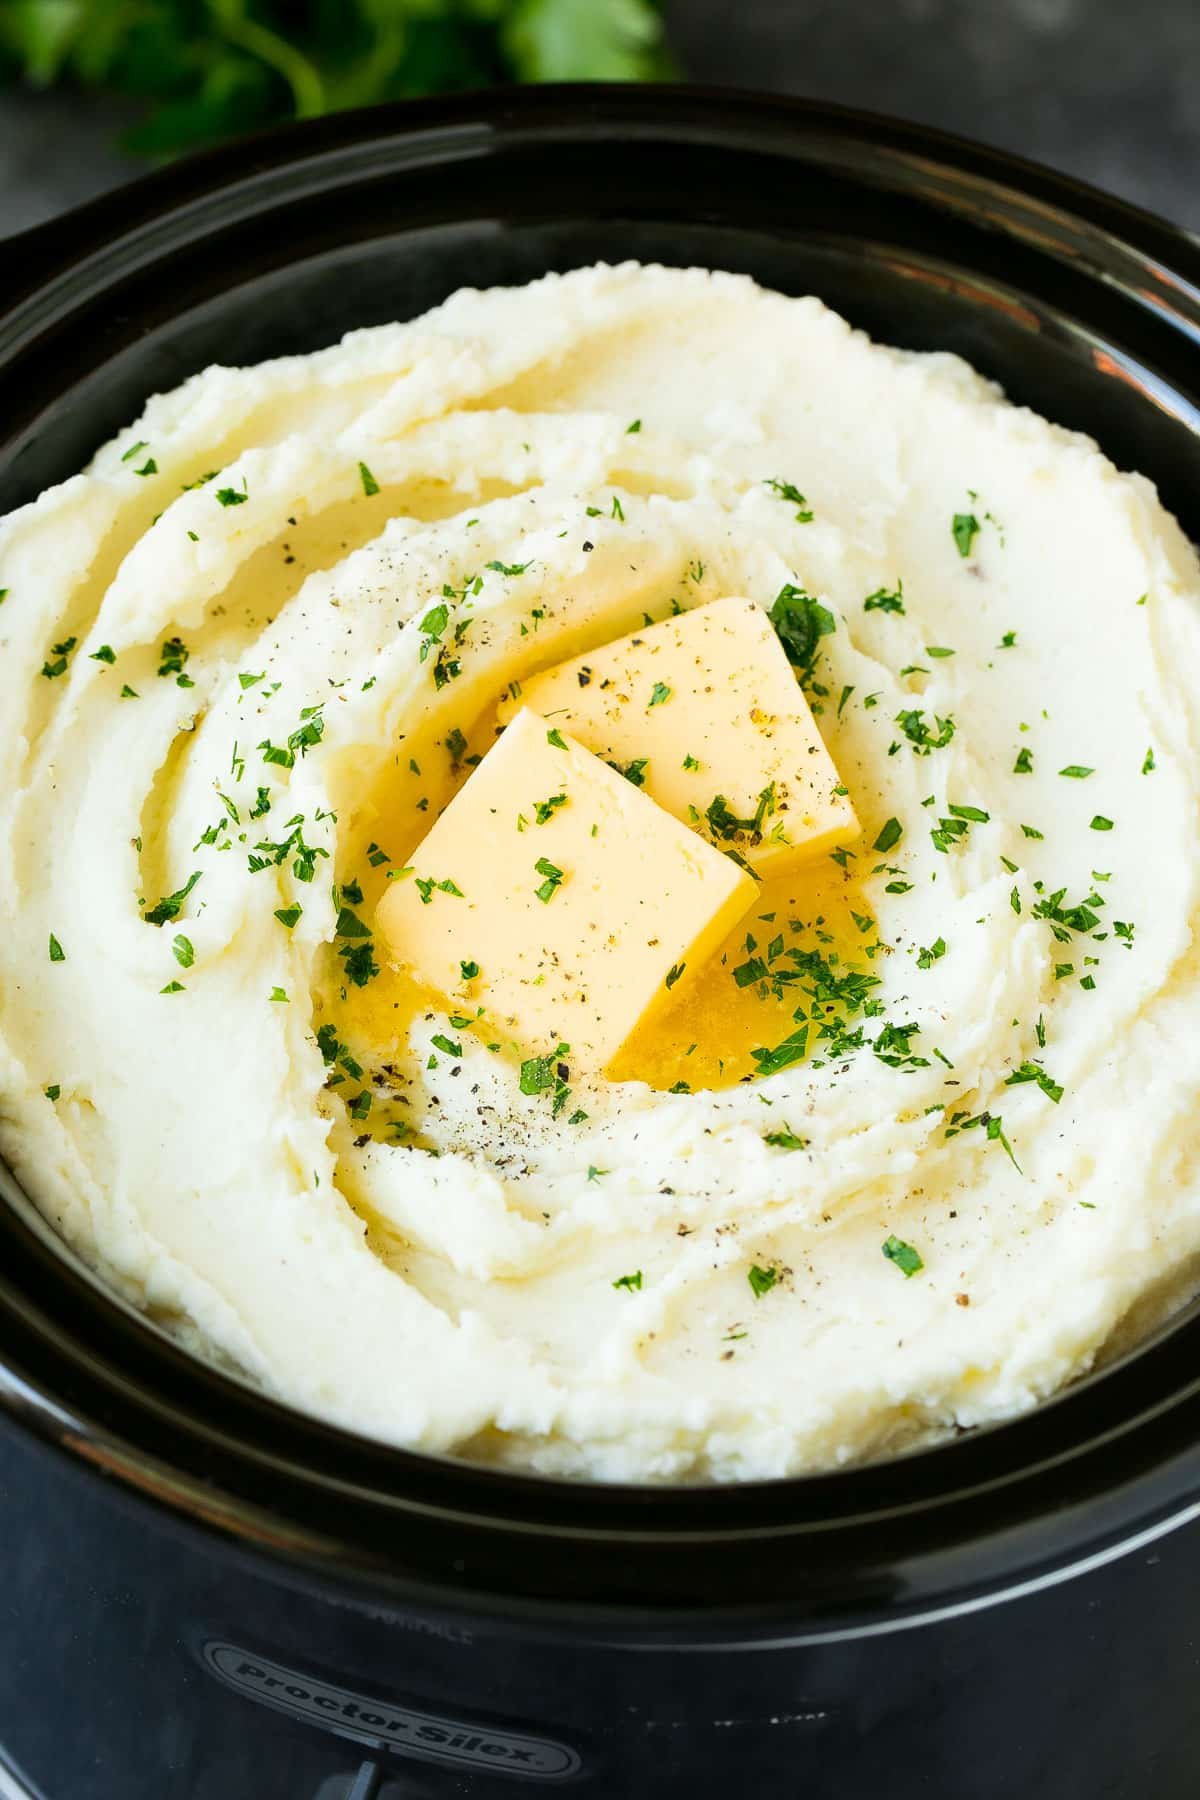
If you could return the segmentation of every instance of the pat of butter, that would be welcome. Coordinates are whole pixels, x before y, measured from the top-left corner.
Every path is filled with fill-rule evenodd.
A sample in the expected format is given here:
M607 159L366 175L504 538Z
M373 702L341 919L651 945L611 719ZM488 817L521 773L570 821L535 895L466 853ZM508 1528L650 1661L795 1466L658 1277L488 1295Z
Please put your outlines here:
M573 1069L604 1070L636 1027L711 955L754 901L758 885L732 861L680 825L622 776L531 710L522 710L481 762L413 854L413 871L393 882L376 911L376 929L394 960L467 1013L483 1007L480 1035L544 1055L565 1041Z
M780 874L859 835L858 821L795 675L763 609L749 599L733 597L706 604L615 641L525 681L519 698L605 759L630 770L659 805L718 844L736 849L759 874Z

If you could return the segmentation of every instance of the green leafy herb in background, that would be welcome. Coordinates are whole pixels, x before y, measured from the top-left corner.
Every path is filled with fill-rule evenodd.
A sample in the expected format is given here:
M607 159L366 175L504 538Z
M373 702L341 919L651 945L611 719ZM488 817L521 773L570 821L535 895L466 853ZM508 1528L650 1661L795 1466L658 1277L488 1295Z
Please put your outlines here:
M36 88L65 83L117 93L144 105L144 118L127 136L131 148L157 155L179 151L257 126L426 93L486 86L498 82L571 80L634 81L670 73L657 0L304 0L300 5L280 0L0 0L0 78L22 77Z

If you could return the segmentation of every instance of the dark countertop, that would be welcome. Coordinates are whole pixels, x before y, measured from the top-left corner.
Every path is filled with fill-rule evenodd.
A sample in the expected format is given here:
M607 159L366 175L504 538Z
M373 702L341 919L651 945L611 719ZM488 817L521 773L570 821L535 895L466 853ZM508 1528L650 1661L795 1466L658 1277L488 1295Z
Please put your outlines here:
M909 0L667 0L672 44L686 74L696 79L803 94L896 114L983 139L1056 165L1200 231L1200 8L1191 0ZM145 169L145 162L122 154L116 142L124 115L120 106L67 93L43 95L8 90L0 94L0 235L18 230Z

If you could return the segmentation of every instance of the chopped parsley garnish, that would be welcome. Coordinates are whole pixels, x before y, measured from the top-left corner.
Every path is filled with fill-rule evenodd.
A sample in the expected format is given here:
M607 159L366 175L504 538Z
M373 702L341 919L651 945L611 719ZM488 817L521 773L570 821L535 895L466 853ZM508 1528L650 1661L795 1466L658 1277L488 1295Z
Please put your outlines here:
M522 563L506 564L498 560L492 560L484 566L489 570L498 573L506 577L516 577L524 573L531 566L529 562Z
M388 852L372 840L367 847L367 859L369 866L374 868L382 866L391 860Z
M368 466L363 461L359 461L358 466L363 492L366 497L377 495L380 491L379 485Z
M245 503L248 497L247 492L231 487L224 487L216 491L215 497L221 506L228 507Z
M65 952L60 942L52 932L48 939L49 957L50 962L62 962L66 960Z
M898 714L895 721L911 744L916 754L925 756L948 745L955 735L955 724L952 718L935 717L933 727L926 723L923 709L909 709Z
M699 771L701 764L692 754L686 753L683 761L682 766L685 771Z
M544 903L549 903L564 880L564 871L542 856L535 864L535 871L544 877L543 883L535 889L536 897Z
M960 556L966 558L970 555L974 539L981 529L978 519L972 513L960 513L953 516L952 535Z
M260 673L244 672L239 672L238 678L242 691L246 690L262 681L265 677L265 671Z
M293 929L302 915L302 907L298 904L294 904L286 908L276 909L273 916L289 931Z
M1068 890L1061 888L1039 899L1032 909L1034 917L1047 920L1058 942L1069 942L1071 933L1088 934L1100 924L1099 914L1092 908L1104 904L1094 891L1088 894L1085 900L1073 905L1062 905ZM1041 894L1041 883L1034 885Z
M1017 634L1015 630L1011 630L1004 633L998 647L1003 648L1010 648L1016 646Z
M718 793L710 803L704 815L714 839L728 841L744 835L754 842L761 841L765 821L776 809L776 787L773 781L760 792L754 815L748 818L740 818L732 812L724 796Z
M433 878L425 878L417 877L415 883L423 904L430 904L435 891L443 892L455 897L464 897L463 892L451 879L447 878L439 881Z
M612 1282L613 1289L631 1291L630 1292L641 1290L643 1286L643 1272L639 1270L631 1274L626 1274Z
M790 1127L786 1126L765 1135L764 1142L769 1146L790 1151L803 1150L808 1147L809 1140L801 1137L794 1133Z
M360 941L342 943L338 947L338 954L342 961L346 978L354 985L364 988L379 972L379 965L375 962L373 940L369 937Z
M748 1282L756 1300L762 1298L774 1288L778 1280L778 1271L774 1268L752 1264L747 1273Z
M195 956L194 947L189 938L182 934L178 934L173 940L172 948L175 958L181 967L188 968L194 964Z
M552 818L556 810L565 805L568 799L565 792L550 796L546 800L534 802L535 823L542 826Z
M556 728L552 728L547 731L547 743L552 746L563 750L567 750L567 745L560 731Z
M1086 779L1095 772L1092 767L1076 764L1069 764L1058 771L1061 777L1076 779Z
M160 664L156 674L160 677L176 676L180 685L185 685L184 671L190 654L182 639L177 636L163 642L160 653ZM192 685L190 678L186 678L186 685Z
M185 991L184 985L176 980L172 980L159 990L160 994L173 994Z
M864 611L877 610L886 613L903 615L905 611L902 581L898 580L894 591L890 591L882 588L867 596L863 603Z
M1097 813L1090 821L1090 829L1097 831L1109 831L1113 829L1113 820Z
M946 952L946 944L944 938L939 936L930 946L919 949L917 960L917 967L923 970L931 967L934 962L942 958Z
M45 1097L52 1102L58 1101L61 1093L61 1088L60 1084L50 1084L43 1089Z
M673 964L665 978L665 986L669 991L679 980L685 971L686 963Z
M658 682L654 685L647 709L663 704L670 696L671 690L670 686L662 682Z
M126 462L130 461L142 451L148 448L148 442L145 440L139 440L128 448L122 455L121 461Z
M433 1046L452 1058L460 1059L463 1055L463 1048L461 1042L454 1041L444 1034L434 1034L431 1040Z
M836 631L836 622L831 611L801 588L786 583L781 589L770 609L768 616L790 663L799 672L802 683L810 676L818 651L820 638Z
M464 981L469 981L479 976L481 966L474 960L468 961L460 961L460 971Z
M1033 772L1033 752L1028 746L1023 746L1018 751L1012 772L1021 774Z
M623 766L615 762L610 762L608 766L627 780L635 787L640 788L644 786L645 778L645 771L648 766L649 758L638 758Z
M881 1247L883 1256L897 1267L907 1280L924 1268L923 1259L915 1248L893 1234L888 1236Z
M41 670L41 675L48 679L54 679L64 675L68 666L69 658L78 641L76 637L72 636L59 643L53 645Z
M631 422L626 429L626 435L638 434L641 430L642 422L640 418Z
M324 723L322 711L323 703L301 709L300 715L301 723L289 736L288 745L292 752L307 755L308 750L321 741L324 731Z
M96 660L112 666L115 662L116 656L111 646L102 644L97 651L91 654L91 660Z
M1007 1076L1004 1085L1010 1087L1034 1082L1048 1098L1056 1104L1061 1100L1064 1090L1036 1060L1025 1060Z
M873 849L878 852L885 853L891 850L899 841L903 833L903 828L896 817L891 817L885 823L874 842Z
M796 522L804 523L811 522L814 515L805 497L794 484L775 478L768 478L764 483L778 498L797 507L795 518Z
M1148 748L1140 771L1144 775L1153 772L1156 766L1155 761L1154 752L1152 748Z
M182 888L167 896L162 897L155 906L143 914L144 922L160 927L178 916L188 895L201 877L201 871L195 871L189 878Z
M935 659L942 659L954 656L955 652L951 647L927 645L925 647L926 654Z
M1004 1131L1001 1118L986 1111L970 1118L958 1111L952 1115L944 1133L946 1140L951 1139L961 1132L982 1127L989 1142L999 1142L1018 1173L1022 1172L1012 1146Z
M775 1074L806 1057L809 1030L807 1025L803 1025L777 1045L770 1049L759 1047L752 1049L751 1054L756 1066L756 1075L761 1078Z
M373 1098L369 1091L362 1090L348 1102L348 1109L351 1116L357 1120L363 1120L367 1118L372 1108Z

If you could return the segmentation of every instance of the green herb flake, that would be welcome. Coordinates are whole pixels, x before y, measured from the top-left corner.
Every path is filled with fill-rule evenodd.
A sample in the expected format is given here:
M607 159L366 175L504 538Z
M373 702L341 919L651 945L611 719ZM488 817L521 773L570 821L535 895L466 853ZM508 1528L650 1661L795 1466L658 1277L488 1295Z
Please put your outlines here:
M433 1046L452 1058L461 1059L463 1055L463 1048L462 1044L451 1039L444 1034L435 1034L431 1040Z
M670 696L672 690L669 685L658 681L654 685L647 709L663 704Z
M360 460L358 464L358 469L364 496L371 497L380 493L380 486L366 463Z
M970 556L974 540L982 527L973 513L959 513L954 515L952 523L952 535L959 554L964 559Z
M182 934L177 934L173 940L172 949L175 959L182 968L189 968L194 964L195 956L194 946L189 938Z
M810 678L821 638L836 631L836 622L832 612L802 588L786 583L780 590L771 607L768 616L791 665L799 671L802 683Z
M238 490L232 487L224 487L216 491L215 498L222 507L236 506L246 502L248 495L245 491Z
M1114 824L1113 820L1097 813L1090 821L1090 829L1097 831L1108 831L1112 830Z
M49 960L53 963L58 963L66 960L65 952L60 942L52 932L48 939L49 951Z
M891 817L885 823L874 842L873 849L881 853L887 853L898 843L903 833L903 827L895 817Z
M274 910L274 917L289 931L293 930L302 915L302 907L296 903L291 906Z
M882 1245L881 1250L884 1257L900 1270L905 1279L909 1279L924 1268L924 1262L918 1251L912 1246L894 1235L889 1235Z
M640 1269L633 1273L624 1275L613 1281L612 1285L614 1289L632 1292L641 1290L643 1286L643 1273Z
M543 883L534 890L537 898L544 903L549 903L564 880L564 871L556 866L545 857L540 857L535 864L535 871L544 877Z
M76 637L72 636L53 645L41 670L41 675L47 679L55 679L62 676L66 671L70 656L78 641Z
M1073 779L1085 779L1091 776L1095 771L1092 767L1076 764L1070 764L1057 771L1061 777Z
M90 659L110 665L115 664L116 656L111 646L102 644L95 653L90 653Z
M685 971L686 963L679 963L674 965L669 969L665 978L665 986L668 991L679 981Z
M777 478L768 478L764 483L778 498L797 507L795 518L796 522L804 523L811 522L814 515L805 497L794 484Z
M778 1270L772 1267L763 1267L753 1263L747 1273L748 1282L756 1300L761 1299L776 1286L778 1279Z
M201 877L201 871L194 871L182 888L167 896L161 897L154 907L143 913L144 922L159 927L178 916L189 894Z

